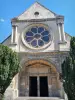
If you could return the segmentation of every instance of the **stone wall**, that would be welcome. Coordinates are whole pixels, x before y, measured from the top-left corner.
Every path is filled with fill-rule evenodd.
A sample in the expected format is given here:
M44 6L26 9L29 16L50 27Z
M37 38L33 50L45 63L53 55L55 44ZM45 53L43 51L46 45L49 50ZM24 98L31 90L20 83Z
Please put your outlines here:
M38 62L39 65L41 61L43 65L44 64L50 66L54 66L54 67L60 75L61 72L62 74L61 65L61 64L64 60L67 55L68 57L68 52L55 52L49 53L51 52L48 53L37 53L39 54L35 53L32 54L28 53L29 54L25 53L19 53L19 56L22 67L22 68L21 72L22 70L26 70L26 69L25 65L26 66L33 64L33 62ZM10 89L8 88L5 94L6 96L6 100L7 100L8 96L10 98L14 96L14 98L19 96L19 90L18 92L19 88L19 83L18 85L19 81L19 77L14 76L16 77L13 79L15 79L15 83L12 81L12 85L13 83L12 87L13 86L16 82L15 88L11 87ZM49 71L46 69L40 69L45 73L47 72L45 72L46 70ZM33 71L35 69L36 71L35 72L38 70L36 69L34 67ZM25 91L29 91L27 89L29 88L26 88ZM62 90L59 89L58 91L60 92ZM51 88L50 84L49 87L50 88ZM50 90L49 94L51 92ZM41 66L43 66L42 64ZM26 95L28 95L27 93ZM62 95L61 97L63 97ZM50 83L50 80L49 81Z

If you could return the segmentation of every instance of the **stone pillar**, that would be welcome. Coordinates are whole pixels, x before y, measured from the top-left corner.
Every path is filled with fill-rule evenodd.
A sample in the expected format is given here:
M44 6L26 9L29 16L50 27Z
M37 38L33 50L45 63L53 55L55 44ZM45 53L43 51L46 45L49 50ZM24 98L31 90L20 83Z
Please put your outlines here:
M27 93L27 96L29 96L29 74L27 79L28 81Z
M61 36L61 32L60 23L58 23L57 26L58 26L59 38L59 42L63 41L62 40Z
M60 81L60 96L63 100L65 97L63 85L63 82Z
M18 26L16 24L15 29L15 42L17 45L17 38L18 40L17 36L18 38L17 32L17 28Z
M25 85L26 83L25 92L25 96L29 96L29 75L27 76L26 77L25 82L26 80Z
M65 38L64 25L64 18L58 18L56 22L57 24L59 36L59 43L64 42L65 42Z
M63 41L65 41L65 35L64 28L64 24L63 22L61 26L62 28L62 29Z
M60 72L59 76L60 86L59 93L60 91L60 96L63 100L65 98L65 94L63 85L62 74Z
M51 77L52 76L48 75L48 94L50 98L52 96L51 85L52 87L51 82Z
M40 85L39 76L37 76L37 89L38 97L40 97Z
M13 43L13 37L14 33L13 29L14 27L12 25L12 30L11 39L11 43Z
M17 45L17 25L12 25L12 30L11 41L12 45L14 43L15 44L16 43Z

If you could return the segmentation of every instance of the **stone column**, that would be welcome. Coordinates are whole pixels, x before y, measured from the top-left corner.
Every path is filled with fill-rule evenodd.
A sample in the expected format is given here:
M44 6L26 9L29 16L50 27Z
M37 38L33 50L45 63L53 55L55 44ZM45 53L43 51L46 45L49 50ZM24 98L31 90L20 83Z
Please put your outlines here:
M17 32L17 28L18 26L16 24L15 29L15 42L17 45L17 36L18 38Z
M64 23L62 23L62 27L61 25L62 29L63 41L65 41L65 36L64 27Z
M40 85L39 76L37 76L37 89L38 97L40 97Z
M57 26L58 26L59 38L59 42L63 41L62 40L61 36L61 32L60 23L58 23Z
M13 43L13 36L14 32L13 29L14 27L12 25L12 30L11 39L11 43Z
M27 90L28 94L27 96L29 96L29 74L28 77L28 86Z
M30 75L26 76L26 81L25 79L26 83L25 92L25 96L29 96L29 76Z
M17 25L12 25L12 32L11 39L11 43L17 43Z
M52 76L48 75L48 94L50 98L52 96L51 85L52 87L51 82L51 77Z
M65 42L65 38L64 25L64 19L60 19L62 18L56 20L58 21L56 22L57 24L59 35L59 43L64 42Z
M60 96L63 100L65 96L64 97L65 94L64 93L63 82L60 81Z
M60 74L59 76L60 86L60 90L59 88L60 92L60 96L63 100L65 98L65 94L63 85L62 74Z

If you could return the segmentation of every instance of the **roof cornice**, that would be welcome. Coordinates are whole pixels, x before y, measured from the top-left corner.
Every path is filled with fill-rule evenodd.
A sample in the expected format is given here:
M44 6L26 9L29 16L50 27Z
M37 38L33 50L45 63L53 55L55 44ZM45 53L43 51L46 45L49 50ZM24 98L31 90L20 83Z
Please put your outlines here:
M29 19L21 20L17 18L14 18L10 21L13 22L38 22L42 21L40 22L45 21L51 21L60 19L64 19L64 16L57 16L54 18L48 18L36 19Z

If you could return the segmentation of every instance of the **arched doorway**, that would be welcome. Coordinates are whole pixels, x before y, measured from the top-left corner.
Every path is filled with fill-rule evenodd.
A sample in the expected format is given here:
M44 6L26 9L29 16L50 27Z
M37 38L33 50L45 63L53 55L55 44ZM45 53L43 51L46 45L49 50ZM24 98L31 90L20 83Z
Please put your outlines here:
M28 61L22 69L22 70L19 75L19 95L22 96L38 97L58 97L60 96L59 91L59 74L56 69L54 65L51 64L44 60L30 60L32 61Z

